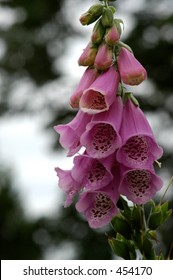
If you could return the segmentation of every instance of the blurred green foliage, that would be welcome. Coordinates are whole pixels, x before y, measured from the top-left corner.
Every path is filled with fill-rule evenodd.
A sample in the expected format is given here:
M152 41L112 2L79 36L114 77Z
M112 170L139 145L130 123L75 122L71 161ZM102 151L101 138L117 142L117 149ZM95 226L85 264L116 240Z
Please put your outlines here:
M71 25L68 17L64 9L68 0L32 0L28 1L18 0L1 0L1 9L10 13L17 19L6 27L0 26L0 40L5 50L0 59L0 116L11 113L10 95L15 82L26 78L38 88L50 82L57 81L62 75L60 63L57 63L58 67L54 67L54 60L59 61L64 51L67 38L82 35ZM72 244L75 249L75 259L111 259L112 255L104 232L90 230L87 224L76 212L73 207L59 211L52 219L44 218L31 221L26 219L18 198L12 187L12 179L9 172L1 169L0 180L0 253L1 259L42 259L49 248L61 248L63 244ZM143 8L138 12L134 12L132 16L135 23L134 27L126 39L126 43L130 45L139 61L146 67L149 79L153 86L148 88L147 96L143 93L138 99L145 112L166 116L166 120L162 120L161 128L170 128L173 116L173 84L172 80L173 68L173 9L172 0L153 0L149 1L145 0ZM49 127L67 121L74 113L69 109L59 108L57 103L57 110L52 112L52 120L46 125ZM165 246L165 254L168 254L171 245L173 232L173 218L167 222L167 227L161 228L162 240ZM164 148L164 156L162 160L162 166L172 174L173 158L172 150L167 147L165 138ZM20 112L13 109L13 113L23 113L27 112L27 103ZM124 4L115 2L116 7L123 8L128 1L124 0ZM51 104L47 101L48 110L52 110ZM74 4L80 4L83 0L75 0ZM170 205L173 205L173 201L170 200ZM49 50L53 48L53 53Z

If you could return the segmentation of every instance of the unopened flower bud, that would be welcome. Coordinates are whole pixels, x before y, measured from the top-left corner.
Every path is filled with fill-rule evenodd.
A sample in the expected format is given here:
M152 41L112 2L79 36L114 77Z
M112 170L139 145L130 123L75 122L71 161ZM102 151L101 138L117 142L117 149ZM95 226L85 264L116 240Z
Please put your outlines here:
M119 32L115 24L113 26L107 29L105 37L105 40L107 44L112 46L116 45L119 40L120 36Z
M94 64L95 59L97 52L97 47L93 46L91 42L89 42L87 46L84 50L80 57L79 58L78 62L79 66L90 66Z
M102 43L99 47L94 63L94 65L97 69L102 70L104 70L108 68L112 65L112 48L109 47L106 43Z
M82 14L79 19L79 21L80 21L82 25L87 25L90 19L91 15L89 12L85 12L87 13Z
M118 57L117 64L118 62L118 67L122 81L126 84L131 85L138 85L146 79L147 75L146 70L134 56L131 52L126 49L123 46Z
M121 24L122 24L124 28L124 24L123 20L119 19L114 19L114 24L116 27L118 31L120 37L122 32Z
M96 23L93 29L92 36L91 35L91 40L93 44L100 44L102 41L105 33L105 29L102 24L101 21L101 19L99 19Z
M112 10L108 7L109 8L104 8L102 16L102 22L103 26L108 27L112 26L113 24L113 14Z
M98 19L102 14L103 9L103 5L101 4L94 4L96 5L92 5L87 12L81 15L80 19L79 19L82 25L88 25L92 23Z

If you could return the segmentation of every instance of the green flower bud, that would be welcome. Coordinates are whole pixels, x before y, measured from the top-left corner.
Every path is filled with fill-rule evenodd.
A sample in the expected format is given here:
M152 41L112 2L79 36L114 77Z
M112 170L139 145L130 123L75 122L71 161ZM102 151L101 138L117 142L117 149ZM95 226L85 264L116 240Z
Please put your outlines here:
M112 10L108 7L109 8L104 8L103 11L102 18L102 22L103 26L108 27L112 26L113 24L113 14Z
M124 22L120 19L114 19L114 24L116 27L118 31L120 36L121 36L122 30L121 25L122 23L124 28Z
M91 14L87 12L83 14L82 14L79 19L79 21L80 21L82 25L87 25L90 19L91 15Z
M109 10L110 8L113 14L117 11L116 10L114 6L109 6Z
M96 46L94 46L90 41L87 46L83 51L83 52L79 58L78 62L79 66L90 66L94 64L95 59L98 49Z
M81 15L80 19L79 19L82 25L88 25L96 21L102 14L103 9L103 5L99 4L94 4L96 5L91 6L87 12Z
M91 38L92 43L96 44L100 44L102 41L105 33L105 29L102 24L101 21L101 19L99 19L96 23L93 29L92 35Z

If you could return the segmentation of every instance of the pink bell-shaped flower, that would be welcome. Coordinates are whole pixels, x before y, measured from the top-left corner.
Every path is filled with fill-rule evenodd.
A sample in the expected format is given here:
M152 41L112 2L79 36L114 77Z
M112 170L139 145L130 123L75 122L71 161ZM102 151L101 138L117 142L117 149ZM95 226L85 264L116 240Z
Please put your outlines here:
M96 114L105 111L107 111L111 105L115 100L118 87L120 79L118 72L116 71L114 66L111 66L110 68L99 75L89 88L84 91L79 103L79 106L82 111L91 114Z
M67 207L71 205L75 196L76 195L80 192L81 188L81 185L73 179L71 175L71 171L69 170L62 170L61 168L57 167L56 166L55 170L59 179L59 186L67 195L66 200L64 204L64 207Z
M97 190L102 188L108 184L113 180L113 176L111 171L113 164L115 160L115 155L112 155L106 158L102 159L95 159L84 153L83 155L79 155L74 158L74 165L71 171L71 174L75 181L82 185L88 190Z
M136 106L128 99L124 106L123 115L120 131L120 133L122 140L122 146L118 149L117 154L117 161L121 163L126 166L134 168L146 168L152 165L154 161L158 159L162 156L163 152L162 148L158 145L156 141L151 128L144 114L140 108Z
M119 194L114 181L111 182L111 183L104 188L100 190L94 191L90 190L85 192L81 194L80 198L76 205L76 209L86 217L91 228L99 228L104 226L108 224L114 216L118 213L118 209L116 205L117 202L119 198Z
M121 181L119 187L119 192L121 195L125 195L128 199L137 204L144 204L150 200L156 193L156 192L160 190L163 184L163 183L160 177L156 175L154 170L153 167L152 167L145 169L140 168L134 169L130 169L122 165L121 166L121 177L120 175Z
M85 71L77 87L72 95L70 99L70 104L72 108L79 108L79 102L80 98L83 93L83 91L87 89L94 81L96 78L98 74L97 70L94 68L92 68L88 67Z
M131 85L131 86L138 85L146 79L147 75L146 70L130 51L123 47L122 46L120 53L118 57L117 64L118 62L118 67L122 81L126 84Z
M80 139L81 144L85 147L87 152L91 157L96 158L104 158L115 152L115 150L121 146L121 138L119 134L119 130L121 125L122 117L123 106L121 97L117 96L116 97L114 102L111 106L108 111L98 114L94 115L90 122L86 127L86 130L82 135Z
M91 116L82 112L80 109L77 114L72 121L67 124L63 125L58 125L54 127L55 131L60 134L60 139L59 141L62 146L64 148L69 150L67 155L70 156L74 155L75 153L79 151L82 146L81 145L80 141L80 137L85 130L86 126L91 119Z

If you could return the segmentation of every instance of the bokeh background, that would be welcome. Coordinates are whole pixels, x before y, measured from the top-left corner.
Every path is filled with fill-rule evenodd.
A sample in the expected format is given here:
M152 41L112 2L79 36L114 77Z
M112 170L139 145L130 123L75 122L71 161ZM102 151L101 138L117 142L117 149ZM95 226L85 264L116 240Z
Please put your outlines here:
M62 123L66 123L77 113L71 110L68 101L85 68L77 66L77 59L89 40L92 26L82 27L78 19L81 14L87 10L90 5L97 3L97 0L31 0L27 1L19 0L0 0L0 255L1 259L110 259L114 258L108 245L106 233L112 230L108 227L101 230L91 230L85 220L71 207L64 210L63 206L64 196L58 188L58 181L53 167L58 166L67 169L72 166L72 158L66 158L66 153L60 147L58 143L58 135L53 131L53 126ZM157 170L164 181L164 187L155 199L158 201L173 174L173 0L117 0L114 5L118 8L116 17L124 19L125 29L123 33L122 40L131 46L136 56L148 71L148 80L134 90L142 108L145 112L159 142L164 149L164 153L161 170ZM165 257L168 253L173 239L173 218L171 217L165 225L160 228L158 248L163 246ZM170 202L170 207L173 207L173 191L170 189L166 197Z

